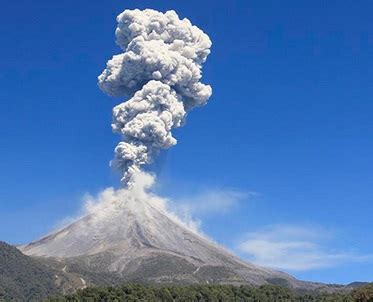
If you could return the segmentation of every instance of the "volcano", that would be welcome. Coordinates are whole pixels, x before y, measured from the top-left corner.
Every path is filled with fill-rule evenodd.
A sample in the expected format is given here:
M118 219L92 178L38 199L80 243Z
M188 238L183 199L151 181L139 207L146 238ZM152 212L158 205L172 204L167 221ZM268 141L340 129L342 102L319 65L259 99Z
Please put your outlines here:
M147 283L182 284L201 283L246 284L254 285L271 284L285 285L291 288L309 288L312 283L300 281L285 273L257 266L243 261L222 247L191 229L175 216L152 199L111 191L109 201L102 204L94 210L71 224L35 242L19 247L24 254L56 263L64 273L68 272L80 276L83 284L105 285L131 281Z

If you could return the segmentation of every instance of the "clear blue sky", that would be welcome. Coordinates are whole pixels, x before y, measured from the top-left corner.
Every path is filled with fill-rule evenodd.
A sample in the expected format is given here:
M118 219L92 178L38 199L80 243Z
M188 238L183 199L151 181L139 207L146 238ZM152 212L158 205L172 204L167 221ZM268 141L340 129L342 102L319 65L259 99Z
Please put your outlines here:
M373 172L373 124L372 120L373 106L373 1L247 1L184 1L100 1L96 0L32 1L4 1L0 12L0 33L2 41L0 49L0 239L12 243L24 242L38 238L65 217L76 213L81 205L80 198L86 192L95 193L108 186L119 186L119 178L107 167L118 138L110 130L111 108L117 102L103 94L96 85L96 79L111 56L120 51L114 42L115 16L126 8L153 8L161 10L175 9L181 17L186 17L209 34L213 43L212 53L204 66L204 82L213 85L213 95L208 106L190 113L186 126L176 131L179 144L162 155L154 167L159 176L159 192L169 196L207 191L232 190L257 193L222 211L199 213L205 233L248 259L253 256L236 247L261 232L289 257L316 257L316 267L288 271L300 278L328 282L373 281ZM310 243L295 251L285 243ZM329 261L328 265L319 265L322 257ZM289 235L285 228L301 231Z

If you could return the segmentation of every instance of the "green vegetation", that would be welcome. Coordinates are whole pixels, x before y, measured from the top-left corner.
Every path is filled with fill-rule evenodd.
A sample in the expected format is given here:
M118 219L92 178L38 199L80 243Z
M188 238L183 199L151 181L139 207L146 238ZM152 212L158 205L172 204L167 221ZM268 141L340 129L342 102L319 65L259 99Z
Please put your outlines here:
M350 293L339 293L329 294L325 293L317 294L308 294L298 295L293 293L288 289L282 287L271 285L266 285L256 288L245 286L219 285L200 285L178 286L149 286L137 284L127 284L122 286L110 287L93 287L78 291L77 293L63 297L50 298L48 302L76 302L80 301L85 302L94 302L103 301L107 302L122 301L182 301L190 302L197 301L209 301L213 302L217 301L270 302L293 302L310 302L315 301L320 302L324 301L363 302L373 301L373 294L372 296L373 285L369 285L355 290Z
M354 301L361 302L372 302L373 300L373 283L371 283L366 285L365 285L353 290L351 293L351 295L354 299Z
M16 248L0 241L0 301L38 301L42 298L57 294L59 292L54 282L55 278L54 273L36 260L24 255Z

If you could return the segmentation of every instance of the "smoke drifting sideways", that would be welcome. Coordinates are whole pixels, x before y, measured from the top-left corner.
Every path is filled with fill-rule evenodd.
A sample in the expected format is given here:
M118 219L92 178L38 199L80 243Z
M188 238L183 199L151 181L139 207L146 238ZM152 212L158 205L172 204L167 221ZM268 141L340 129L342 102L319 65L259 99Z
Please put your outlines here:
M106 68L98 78L98 84L101 90L111 96L128 98L128 100L114 107L112 127L113 131L121 135L122 139L115 149L115 156L110 165L122 172L122 182L126 188L133 186L136 173L140 172L143 165L152 163L160 150L169 148L176 145L177 141L172 134L172 129L182 126L185 122L187 113L193 108L205 105L212 93L211 87L200 82L202 75L202 66L210 52L211 42L206 34L187 19L180 20L177 14L173 10L163 13L150 9L136 10L126 10L117 17L116 42L123 51L108 61Z

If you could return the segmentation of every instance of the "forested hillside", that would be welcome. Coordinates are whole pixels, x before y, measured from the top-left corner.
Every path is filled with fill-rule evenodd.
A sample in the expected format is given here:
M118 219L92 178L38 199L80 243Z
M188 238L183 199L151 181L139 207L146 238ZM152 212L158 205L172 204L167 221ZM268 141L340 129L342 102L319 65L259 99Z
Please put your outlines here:
M55 277L52 271L36 260L22 254L18 249L3 242L0 242L0 301L8 300L17 301L39 301L43 298L58 293L58 290L55 284Z

